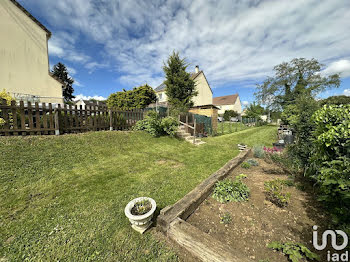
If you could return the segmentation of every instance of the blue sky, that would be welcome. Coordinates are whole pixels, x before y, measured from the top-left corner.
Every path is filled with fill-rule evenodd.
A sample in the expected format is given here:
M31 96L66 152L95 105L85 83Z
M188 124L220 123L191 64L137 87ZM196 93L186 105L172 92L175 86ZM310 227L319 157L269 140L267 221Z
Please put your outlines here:
M243 1L236 0L206 1L159 1L77 0L20 0L18 1L52 32L52 37L49 41L50 65L62 61L68 68L70 73L75 80L75 95L82 97L106 98L110 93L127 89L147 83L154 88L163 81L162 65L172 51L177 49L190 65L189 71L193 71L196 64L204 72L216 96L238 93L245 104L254 100L255 85L271 74L273 66L296 57L315 58L325 65L323 74L340 73L342 78L341 88L323 93L322 97L338 94L350 95L350 0L323 0L263 1L259 0Z

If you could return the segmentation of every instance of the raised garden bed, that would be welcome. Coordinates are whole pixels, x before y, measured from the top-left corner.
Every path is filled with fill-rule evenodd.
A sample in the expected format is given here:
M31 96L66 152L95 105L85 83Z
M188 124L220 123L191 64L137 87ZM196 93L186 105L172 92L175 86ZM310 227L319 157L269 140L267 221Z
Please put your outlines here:
M273 163L268 163L261 159L257 159L259 166L252 166L248 169L241 167L241 163L245 160L252 158L252 154L244 151L235 159L231 160L231 167L214 174L173 206L163 210L158 218L159 226L166 235L195 256L204 261L265 261L288 261L287 257L280 251L274 251L266 246L273 241L302 243L315 253L312 245L312 225L318 225L321 233L325 228L328 220L321 210L312 195L300 190L292 182L284 186L284 190L290 197L287 205L282 208L273 203L266 198L265 182L278 179L287 181L288 177L284 171ZM215 184L214 180L221 180L225 177L234 179L242 173L248 175L241 180L250 188L250 196L248 201L221 203L212 197L212 191ZM321 261L327 261L325 249L324 252L317 252L321 257ZM218 178L217 173L222 174Z

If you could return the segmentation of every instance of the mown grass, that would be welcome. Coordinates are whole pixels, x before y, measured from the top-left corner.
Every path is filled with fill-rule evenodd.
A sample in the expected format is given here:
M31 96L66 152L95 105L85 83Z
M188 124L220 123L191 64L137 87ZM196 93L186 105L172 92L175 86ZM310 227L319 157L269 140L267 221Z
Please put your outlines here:
M132 199L139 196L148 196L155 199L160 209L177 201L204 179L238 154L236 143L244 142L249 145L258 144L270 145L275 139L276 127L267 127L253 128L223 136L206 138L206 144L196 147L187 142L167 137L153 138L144 132L94 132L76 135L32 137L0 137L0 144L0 260L17 261L21 260L42 261L177 261L178 257L171 249L155 239L150 233L140 235L132 230L124 214L124 207Z
M240 122L218 122L217 136L218 135L223 135L237 132L251 128L247 126Z

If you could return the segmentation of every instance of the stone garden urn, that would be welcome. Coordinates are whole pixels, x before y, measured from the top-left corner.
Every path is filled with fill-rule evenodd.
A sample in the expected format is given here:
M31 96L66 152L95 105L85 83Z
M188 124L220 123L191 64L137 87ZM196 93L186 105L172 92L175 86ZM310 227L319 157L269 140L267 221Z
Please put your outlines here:
M135 199L134 199L127 204L124 211L126 216L129 220L133 229L142 234L143 233L151 226L154 213L156 209L156 202L152 198L146 197L140 197ZM141 204L146 202L149 208L148 208L146 213L142 214L135 214L135 209Z

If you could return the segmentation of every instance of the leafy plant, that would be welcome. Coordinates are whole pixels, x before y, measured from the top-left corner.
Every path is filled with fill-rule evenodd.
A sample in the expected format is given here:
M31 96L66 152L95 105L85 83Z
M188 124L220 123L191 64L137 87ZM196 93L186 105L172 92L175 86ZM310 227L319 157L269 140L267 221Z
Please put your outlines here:
M138 121L135 125L134 128L134 130L146 131L147 132L153 136L155 137L160 136L163 132L162 126L161 125L161 121L157 112L153 111L149 111L143 120Z
M253 159L248 159L246 162L250 164L252 166L258 166L259 164L257 160Z
M267 181L264 184L265 191L266 197L268 200L280 207L284 207L288 205L290 198L291 194L289 193L284 193L284 187L285 183L284 180L276 179L275 180Z
M136 202L131 210L131 214L134 215L141 215L145 214L151 210L152 209L152 205L150 201L146 199L144 200L143 200Z
M173 117L164 117L161 122L161 126L165 134L167 134L173 137L174 137L178 128L179 123L177 119Z
M15 99L11 97L11 95L7 92L6 91L4 88L3 91L0 91L0 104L2 103L2 99L6 100L6 104L9 105L11 105L11 101L15 101ZM2 113L0 109L0 127L4 125L5 123L5 121L1 116ZM10 112L9 116L9 120L8 120L9 122L13 122L12 112L11 114Z
M267 247L276 250L281 251L287 256L290 261L295 262L299 262L299 258L300 259L306 258L310 260L315 260L319 261L320 260L318 255L308 249L305 245L298 243L289 242L283 243L275 241L270 243Z
M254 146L253 149L253 153L254 157L259 158L264 158L265 154L265 153L262 146Z
M239 115L236 111L232 110L226 110L223 115L224 120L226 121L230 121L231 117L237 117Z
M237 179L242 179L247 178L247 175L243 174L239 174L241 175L237 175L236 178Z
M225 179L216 183L212 197L218 201L222 203L233 201L238 202L244 201L248 200L250 192L250 191L246 184L243 183L241 179L236 177L235 181L230 179Z
M242 168L249 169L251 166L251 164L247 162L243 162L241 165Z
M229 212L227 212L221 215L220 216L220 223L225 224L230 224L232 220L232 218Z

